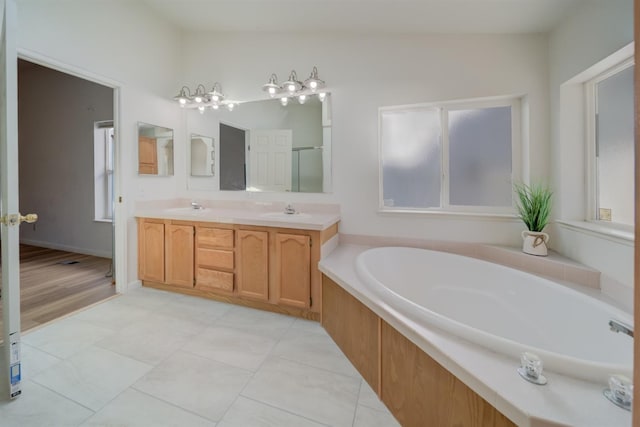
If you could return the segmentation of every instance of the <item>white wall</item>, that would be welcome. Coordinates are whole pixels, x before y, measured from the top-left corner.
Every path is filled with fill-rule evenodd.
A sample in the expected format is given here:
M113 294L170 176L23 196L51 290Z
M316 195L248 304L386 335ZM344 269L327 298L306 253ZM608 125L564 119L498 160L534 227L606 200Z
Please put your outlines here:
M583 112L574 109L570 111L560 110L562 84L633 41L633 0L611 0L604 2L589 2L555 29L549 36L551 136L552 185L555 191L554 218L569 220L585 220L586 213L585 140L580 128L570 123L582 123ZM552 237L551 247L579 261L603 272L603 284L613 283L626 287L626 295L630 295L633 282L633 243L610 239L591 233L587 234L570 228L555 226L551 229ZM563 99L582 96L581 89L564 85Z
M40 216L36 225L20 227L21 242L106 257L112 256L112 223L95 222L94 187L94 122L113 119L113 89L36 65L19 67L19 159L20 205L22 213L35 212Z
M116 258L116 269L127 266L126 284L117 284L123 287L137 280L137 230L133 213L136 199L174 198L180 188L186 188L186 177L137 177L137 121L153 123L174 129L176 133L174 144L183 146L187 143L183 119L171 98L180 86L179 67L180 32L149 12L142 3L123 0L57 0L18 0L18 33L17 38L19 55L55 65L59 68L119 87L119 111L115 119L118 126L116 138L117 176L124 201L116 206L116 214L126 218L117 234L122 239L126 238L127 249L119 265ZM184 151L176 150L175 161L185 164Z
M544 35L466 36L424 35L319 35L186 33L183 38L184 83L194 86L200 82L211 85L213 77L222 83L228 97L235 99L256 99L264 96L261 87L275 71L281 81L294 67L300 77L306 77L315 64L332 92L332 108L333 194L286 194L287 201L328 201L340 203L342 212L341 231L347 233L398 236L519 244L522 225L517 221L482 220L470 218L448 218L413 215L382 215L377 213L378 195L377 119L379 107L383 106L498 95L527 95L531 114L531 174L542 178L548 174L548 87L547 40ZM189 191L185 197L281 199L283 195L260 193L216 193ZM206 52L224 52L225 60L220 62L213 56L202 56ZM278 55L273 54L273 46L278 46Z

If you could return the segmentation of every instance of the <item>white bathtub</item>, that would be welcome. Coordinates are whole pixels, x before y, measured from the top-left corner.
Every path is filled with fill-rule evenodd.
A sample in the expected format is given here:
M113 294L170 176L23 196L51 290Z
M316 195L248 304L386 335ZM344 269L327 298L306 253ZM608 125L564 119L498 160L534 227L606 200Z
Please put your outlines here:
M631 316L605 303L559 284L518 270L476 259L442 252L402 247L385 247L367 250L358 256L356 263L357 274L367 288L393 308L417 323L433 326L499 353L513 357L515 371L521 352L530 351L538 354L543 361L545 369L604 384L611 373L618 373L632 377L633 355L633 340L628 336L610 331L608 323L611 318L633 325Z

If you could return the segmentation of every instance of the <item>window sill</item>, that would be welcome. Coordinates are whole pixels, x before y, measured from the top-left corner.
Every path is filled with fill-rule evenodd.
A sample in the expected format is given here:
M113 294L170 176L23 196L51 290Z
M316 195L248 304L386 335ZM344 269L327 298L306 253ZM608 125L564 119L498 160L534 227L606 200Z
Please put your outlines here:
M462 219L475 219L490 220L516 222L521 220L515 214L507 213L481 212L457 211L427 210L400 209L378 209L378 214L385 215L412 215L437 218Z
M113 221L112 219L104 218L96 218L95 217L94 222L107 223L113 223Z
M602 238L627 245L633 246L634 240L634 232L631 228L619 227L599 222L578 221L566 220L556 220L555 222L561 227L567 229Z

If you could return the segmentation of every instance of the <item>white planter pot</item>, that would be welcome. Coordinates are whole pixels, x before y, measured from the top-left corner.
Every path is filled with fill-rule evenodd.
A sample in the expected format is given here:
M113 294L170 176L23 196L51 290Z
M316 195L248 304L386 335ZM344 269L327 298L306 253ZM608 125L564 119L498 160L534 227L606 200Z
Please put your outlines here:
M547 256L548 252L547 249L547 244L549 240L549 234L542 232L533 232L526 230L522 232L523 242L523 252L529 254L540 256Z

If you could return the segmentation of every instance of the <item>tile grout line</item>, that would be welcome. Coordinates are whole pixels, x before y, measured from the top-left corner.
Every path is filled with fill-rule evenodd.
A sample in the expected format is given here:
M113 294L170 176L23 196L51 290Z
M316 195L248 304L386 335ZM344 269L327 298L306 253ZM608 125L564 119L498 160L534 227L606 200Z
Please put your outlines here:
M64 395L57 391L32 379L28 381L30 381L36 384L41 387L42 387L59 396L79 406L88 410L93 413L86 419L88 419L92 416L98 411L96 411L73 399Z
M215 421L210 419L191 410L180 406L172 402L163 399L157 396L155 396L145 391L138 389L134 387L135 383L126 390L131 390L142 394L159 402L164 403L175 408L190 414L198 417L208 422L216 424L220 421Z
M318 424L323 425L321 426L331 427L331 425L315 419L310 418L307 416L295 413L287 409L282 408L269 403L264 402L248 396L242 395L243 398L257 403L286 413L312 422Z
M358 392L358 396L356 400L356 403L354 407L354 411L352 419L352 427L355 427L355 423L359 405L360 395L362 391L363 384L361 383L365 380L361 379Z

